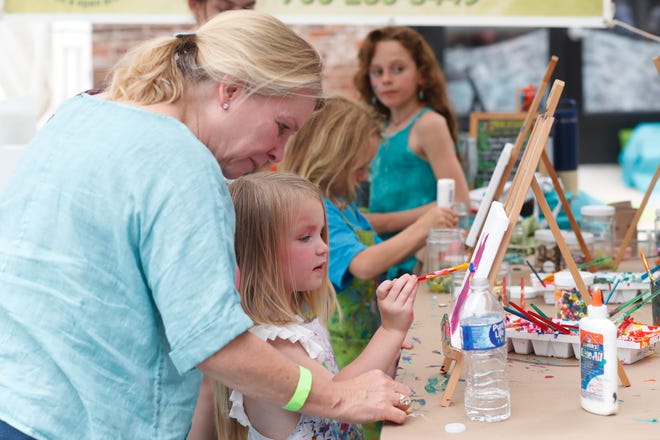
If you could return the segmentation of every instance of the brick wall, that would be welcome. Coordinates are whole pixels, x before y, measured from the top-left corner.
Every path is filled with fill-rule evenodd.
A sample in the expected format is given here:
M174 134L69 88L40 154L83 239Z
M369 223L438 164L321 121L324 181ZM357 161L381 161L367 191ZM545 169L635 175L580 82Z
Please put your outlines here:
M352 83L352 78L357 66L357 51L360 43L372 27L362 26L334 25L332 26L293 26L294 30L307 40L319 52L324 64L324 74L323 83L326 94L339 94L356 98L357 94ZM115 62L130 48L140 42L157 36L170 35L187 30L186 26L156 25L133 25L101 24L93 26L93 79L95 88L101 88L105 86L108 74Z

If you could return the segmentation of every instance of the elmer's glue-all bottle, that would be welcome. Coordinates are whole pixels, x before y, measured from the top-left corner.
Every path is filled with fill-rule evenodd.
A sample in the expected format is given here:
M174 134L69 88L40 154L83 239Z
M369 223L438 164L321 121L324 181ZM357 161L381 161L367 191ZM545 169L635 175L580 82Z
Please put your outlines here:
M588 315L579 321L580 341L580 362L581 382L580 395L582 408L592 413L604 415L615 414L618 410L618 399L617 395L618 379L618 365L616 327L609 319L607 309L602 303L602 295L600 290L596 289L593 295L592 304L588 306Z

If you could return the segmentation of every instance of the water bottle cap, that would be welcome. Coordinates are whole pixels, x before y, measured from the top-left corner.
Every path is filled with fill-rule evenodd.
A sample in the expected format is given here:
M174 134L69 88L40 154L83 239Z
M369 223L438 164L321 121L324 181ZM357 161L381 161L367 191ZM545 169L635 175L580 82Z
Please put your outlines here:
M445 431L448 433L461 433L465 431L465 425L462 423L449 423L445 425Z

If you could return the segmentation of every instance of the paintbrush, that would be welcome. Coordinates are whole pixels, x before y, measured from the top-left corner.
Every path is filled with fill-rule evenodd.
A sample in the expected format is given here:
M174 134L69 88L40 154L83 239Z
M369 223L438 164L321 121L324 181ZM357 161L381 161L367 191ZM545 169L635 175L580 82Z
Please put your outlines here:
M430 273L422 276L418 276L417 280L418 282L430 279L447 275L452 273L458 271L470 268L470 267L474 263L468 262L453 267L447 268Z
M612 317L623 310L627 308L632 304L638 301L643 301L643 298L645 294L651 291L645 291L618 306L613 310L610 313L609 311L609 315L610 319Z
M654 293L644 300L641 300L638 304L634 304L629 310L623 313L614 321L617 325L621 323L625 318L632 315L637 310L650 302L656 297L660 294L660 289Z
M652 268L650 272L647 272L641 275L640 279L643 280L649 277L649 273L653 273L660 269L660 265L656 265L656 266Z
M608 304L610 299L618 286L622 279L622 277L620 276L618 276L615 281L613 285L604 302L604 304Z
M506 276L503 276L502 281L502 305L504 306L508 306L509 301L506 289L507 289L506 282Z
M578 269L582 269L590 266L598 264L611 259L613 257L609 256L605 256L591 261L580 264L576 266ZM553 274L546 275L543 279L544 282L554 282L555 273L551 273Z
M554 323L547 314L546 314L537 306L531 302L530 306L535 310L537 314L544 318L553 322L553 324L558 325L564 328L568 329L573 328L577 329L578 327L576 326L565 324Z
M542 285L545 289L546 286L545 283L538 273L535 269L533 265L527 260L525 260L525 261L531 270L532 272Z
M536 313L530 311L526 312L531 316L532 316L540 320L550 327L561 333L569 335L572 333L569 329L565 328L560 324L554 322L548 318L540 315Z
M516 309L520 314L524 315L525 319L535 324L545 332L549 332L550 328L544 323L538 319L532 316L527 312L519 306L515 304L516 303L510 301L509 305Z
M644 267L653 286L655 283L655 279L652 273L646 258L644 254L642 249L640 247L639 251Z

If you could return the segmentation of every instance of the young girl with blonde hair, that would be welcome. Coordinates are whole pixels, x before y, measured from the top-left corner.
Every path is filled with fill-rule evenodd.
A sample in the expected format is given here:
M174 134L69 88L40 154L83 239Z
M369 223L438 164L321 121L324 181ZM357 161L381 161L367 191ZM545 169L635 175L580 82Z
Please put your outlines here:
M256 325L249 331L270 344L286 356L318 375L341 381L373 369L383 370L393 375L404 338L413 319L413 305L417 285L415 277L407 275L395 280L383 282L378 288L377 294L383 322L370 343L356 361L339 372L328 337L325 322L335 307L336 298L327 276L328 232L322 195L316 186L300 176L284 172L245 175L230 184L230 192L236 209L236 259L241 272L239 286L242 307ZM291 412L254 394L244 395L237 391L231 392L218 382L216 388L218 438L223 440L245 438L245 430L238 427L237 421L248 428L248 439L361 439L361 426L342 423L335 420ZM409 407L410 399L401 394L399 403L404 409Z

